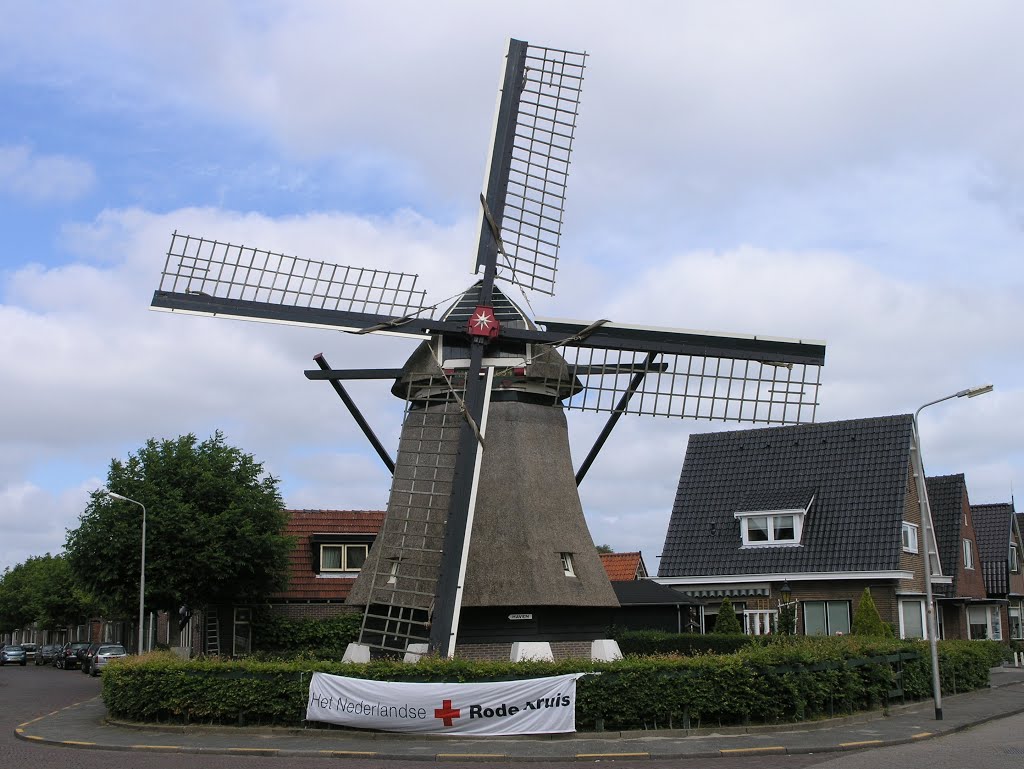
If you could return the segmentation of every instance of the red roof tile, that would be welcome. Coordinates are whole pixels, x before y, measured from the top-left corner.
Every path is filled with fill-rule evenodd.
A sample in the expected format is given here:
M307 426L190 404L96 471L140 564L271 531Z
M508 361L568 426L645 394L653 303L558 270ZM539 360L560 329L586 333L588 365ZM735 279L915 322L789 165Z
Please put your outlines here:
M317 510L289 510L290 518L284 533L297 539L289 558L289 584L287 590L271 596L271 601L320 601L327 600L341 602L347 598L354 581L354 576L320 577L313 568L310 536L314 534L367 534L376 536L382 524L385 515L385 511Z
M628 553L604 553L600 554L601 561L608 575L610 581L627 581L634 580L640 577L648 577L640 552L630 552Z

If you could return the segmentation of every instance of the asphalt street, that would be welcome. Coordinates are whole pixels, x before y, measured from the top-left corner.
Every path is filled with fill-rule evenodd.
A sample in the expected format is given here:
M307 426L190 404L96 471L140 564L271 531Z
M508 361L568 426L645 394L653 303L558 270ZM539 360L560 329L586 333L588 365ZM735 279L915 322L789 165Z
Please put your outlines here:
M422 766L424 759L445 766L485 760L489 766L521 766L524 761L571 765L587 761L614 762L616 766L735 767L781 768L816 766L844 769L896 767L925 766L935 769L958 766L985 767L1024 766L1024 716L1014 715L1024 712L1024 670L993 670L994 689L946 698L944 722L934 722L930 702L893 710L890 715L842 719L808 728L792 726L768 729L604 734L545 739L465 740L371 736L318 730L197 728L185 729L128 728L106 722L97 681L73 671L29 667L0 669L0 769L38 765L53 767L115 767L216 769L250 764L271 769L325 764L388 767Z

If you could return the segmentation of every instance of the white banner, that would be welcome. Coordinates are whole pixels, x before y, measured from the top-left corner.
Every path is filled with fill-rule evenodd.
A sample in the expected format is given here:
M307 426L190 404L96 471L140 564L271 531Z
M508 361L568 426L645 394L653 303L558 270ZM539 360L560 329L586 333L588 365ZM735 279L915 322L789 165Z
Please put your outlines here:
M575 732L576 681L586 673L495 683L412 683L375 681L314 673L310 685L306 719L365 729L433 734L517 735Z

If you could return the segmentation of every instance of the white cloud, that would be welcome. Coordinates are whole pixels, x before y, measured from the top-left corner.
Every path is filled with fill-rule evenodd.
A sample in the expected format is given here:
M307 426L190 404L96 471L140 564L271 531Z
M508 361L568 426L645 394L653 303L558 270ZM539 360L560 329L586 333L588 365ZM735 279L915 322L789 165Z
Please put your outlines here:
M83 160L56 154L39 154L26 145L0 146L0 192L39 203L75 200L89 192L95 182L95 174L91 165Z
M937 8L932 2L805 5L797 12L755 3L517 4L514 13L497 6L422 3L265 5L208 2L161 7L123 3L96 8L17 5L0 31L0 81L62 94L82 109L134 119L158 113L269 138L275 150L246 168L274 169L252 186L303 186L302 163L311 158L351 184L379 174L379 189L413 190L402 201L359 201L376 216L339 211L334 200L314 197L309 215L276 218L208 208L165 212L112 208L61 230L64 267L5 262L0 309L0 386L7 400L0 446L0 517L16 516L32 505L70 522L84 504L83 483L148 438L220 429L284 479L286 502L297 507L375 508L387 498L386 475L328 386L301 377L321 350L336 367L401 365L411 343L146 312L172 229L329 261L416 272L434 300L467 286L475 210L504 36L591 51L572 176L558 297L533 301L536 314L815 338L829 341L819 420L911 412L928 399L989 380L998 390L983 399L936 406L921 421L929 470L967 473L972 500L995 501L1024 473L1015 427L1024 415L1020 365L1024 165L1018 146L1024 123L1016 4L995 2ZM623 420L581 490L596 540L621 549L641 548L655 571L688 433L733 427L630 418ZM70 157L44 156L19 142L0 152L0 188L27 197L88 192L96 174ZM396 440L402 405L380 383L352 386L386 446ZM580 462L604 420L570 413L575 461ZM0 558L59 548L63 535L24 540ZM203 183L227 185L219 167Z

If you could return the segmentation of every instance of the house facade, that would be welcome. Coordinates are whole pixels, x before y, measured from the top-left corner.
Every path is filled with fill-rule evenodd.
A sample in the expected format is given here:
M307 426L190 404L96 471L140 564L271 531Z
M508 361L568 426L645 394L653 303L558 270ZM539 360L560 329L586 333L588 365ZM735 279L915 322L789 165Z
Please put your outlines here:
M294 539L289 557L287 589L271 595L262 605L213 605L182 618L163 618L167 644L182 649L184 654L200 653L213 655L234 656L250 652L257 608L289 619L321 619L356 610L345 603L383 521L384 511L318 510L290 510L284 534Z
M1021 560L1024 554L1019 517L1011 503L977 504L971 508L978 534L979 569L982 573L987 596L993 602L983 609L976 608L970 613L968 630L971 638L989 638L997 640L1024 640L1022 621L1024 614L1024 577Z
M775 631L780 604L796 606L798 634L847 634L865 588L869 588L880 615L903 638L926 638L923 532L917 486L913 473L913 419L911 414L816 424L692 435L689 441L658 574L657 581L699 602L702 631L710 632L723 598L729 597L749 634ZM955 579L971 598L986 599L973 575L948 566L941 546L932 572L935 592L956 599ZM966 622L966 604L950 602L947 637L959 637ZM952 505L961 511L966 503L966 489ZM971 531L970 515L960 533Z

